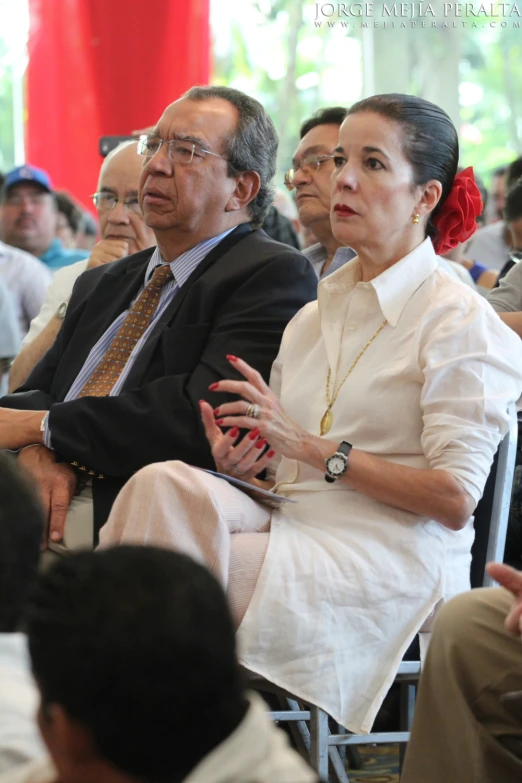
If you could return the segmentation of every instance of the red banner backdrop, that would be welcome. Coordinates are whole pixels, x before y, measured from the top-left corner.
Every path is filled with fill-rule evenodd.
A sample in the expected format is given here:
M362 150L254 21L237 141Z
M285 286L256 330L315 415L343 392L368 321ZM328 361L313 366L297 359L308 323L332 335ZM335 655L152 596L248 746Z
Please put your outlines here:
M155 123L166 106L194 84L204 84L209 82L209 0L74 0L30 0L29 61L27 75L27 162L48 170L56 188L66 190L87 206L92 207L88 197L96 187L101 158L98 151L98 140L101 135L123 135Z

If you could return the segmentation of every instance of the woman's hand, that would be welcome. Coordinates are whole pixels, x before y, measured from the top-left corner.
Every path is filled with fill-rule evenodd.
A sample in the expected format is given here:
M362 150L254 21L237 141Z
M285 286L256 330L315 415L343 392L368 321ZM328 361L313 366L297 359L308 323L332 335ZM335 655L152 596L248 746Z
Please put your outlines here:
M310 437L309 433L289 418L278 399L259 373L242 360L233 356L226 357L240 373L245 377L246 381L224 380L209 386L210 390L236 394L242 399L229 403L224 403L214 410L217 425L225 427L236 427L258 431L274 450L291 459L301 459L303 446ZM252 406L256 406L254 414L246 415Z
M267 467L276 452L270 449L266 450L267 442L265 438L259 438L259 429L253 430L237 443L236 442L239 435L239 427L234 427L224 434L215 422L213 409L207 402L200 400L200 407L207 438L211 446L213 456L218 472L238 478L249 483Z

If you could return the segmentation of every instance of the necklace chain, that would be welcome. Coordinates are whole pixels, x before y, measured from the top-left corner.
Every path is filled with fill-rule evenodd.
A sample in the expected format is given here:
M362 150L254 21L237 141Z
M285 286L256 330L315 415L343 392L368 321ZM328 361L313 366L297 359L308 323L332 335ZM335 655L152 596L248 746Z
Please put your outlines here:
M357 356L335 392L333 398L331 395L331 369L329 368L327 377L326 388L326 395L327 407L324 415L321 421L321 434L328 432L331 427L333 422L333 418L330 412L337 399L340 391L344 384L359 361L371 344L387 324L386 319L383 322L368 341Z

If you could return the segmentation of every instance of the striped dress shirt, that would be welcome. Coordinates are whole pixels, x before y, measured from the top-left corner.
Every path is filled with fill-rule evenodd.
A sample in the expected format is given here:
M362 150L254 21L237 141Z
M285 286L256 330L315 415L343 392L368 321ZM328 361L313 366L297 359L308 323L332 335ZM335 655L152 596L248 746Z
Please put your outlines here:
M208 240L202 242L184 253L170 263L173 279L163 287L157 309L149 326L137 343L132 352L124 369L110 392L108 396L118 396L140 352L161 316L176 294L201 262L233 229L229 229L221 234ZM94 372L125 319L133 303L139 296L145 286L149 281L156 266L165 263L157 246L146 268L143 286L127 310L121 313L118 317L108 328L91 350L86 361L72 385L65 398L65 402L76 399L86 383ZM44 442L47 447L52 448L50 428L48 418L44 428Z

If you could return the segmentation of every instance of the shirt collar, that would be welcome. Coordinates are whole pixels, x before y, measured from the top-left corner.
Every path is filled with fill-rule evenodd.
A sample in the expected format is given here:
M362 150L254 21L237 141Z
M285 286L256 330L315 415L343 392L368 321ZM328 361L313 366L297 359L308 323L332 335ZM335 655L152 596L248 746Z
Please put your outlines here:
M418 246L406 256L372 280L367 283L362 283L361 276L360 263L357 256L319 283L318 296L320 308L324 306L325 302L331 295L344 294L359 285L374 288L382 314L391 326L395 328L408 301L423 282L438 268L438 264L431 240L427 238Z
M181 287L188 279L194 270L198 265L235 227L207 240L202 241L170 262L171 270L178 287ZM158 247L156 247L147 267L145 279L146 284L149 280L155 267L165 262L161 255Z
M323 276L321 276L321 271L327 256L327 252L325 247L320 242L305 249L303 253L308 259L312 265L318 277L323 279L331 274L345 264L355 256L355 252L350 247L344 247L338 248L333 257L331 265Z
M56 255L61 253L63 249L62 243L58 238L54 238L51 244L45 253L40 256L40 260L41 260L45 263L49 263Z

